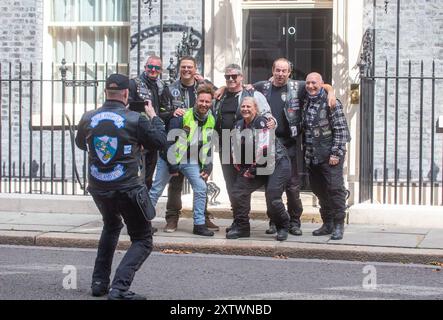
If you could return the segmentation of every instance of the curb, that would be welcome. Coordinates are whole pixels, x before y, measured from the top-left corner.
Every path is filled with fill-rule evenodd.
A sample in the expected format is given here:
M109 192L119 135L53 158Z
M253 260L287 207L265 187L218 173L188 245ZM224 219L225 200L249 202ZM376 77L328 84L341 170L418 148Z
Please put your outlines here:
M315 209L310 210L305 210L300 218L301 223L322 223L322 221L320 213L315 211ZM209 208L208 210L212 216L218 219L232 219L233 215L231 210L226 208ZM268 221L269 219L267 215L265 210L251 210L249 214L250 219ZM192 208L183 208L182 210L181 217L188 218L193 218L193 213Z
M206 239L193 238L189 239L154 236L154 251L170 250L177 254L195 253L210 254L270 257L282 259L290 258L332 260L340 260L366 262L382 262L428 264L443 261L443 250L435 249L418 249L387 247L358 246L327 244L318 244L294 242L260 241L243 239L239 240L211 239L210 245ZM0 245L14 245L89 248L97 248L99 234L51 233L16 231L5 231L0 233ZM121 235L118 250L125 250L130 246L129 236Z
M77 214L87 214L101 216L91 196L53 195L21 194L0 194L0 212L42 213ZM321 223L322 221L319 213L319 209L312 204L313 200L305 200L303 204L304 206L304 212L301 217L302 223ZM209 211L217 218L232 219L232 212L230 208L226 206L222 207L209 207ZM250 215L251 219L264 220L269 220L265 210L251 210ZM157 217L164 217L166 209L166 198L161 197L157 205ZM186 218L193 218L192 204L183 203L182 216ZM306 195L303 199L307 198Z

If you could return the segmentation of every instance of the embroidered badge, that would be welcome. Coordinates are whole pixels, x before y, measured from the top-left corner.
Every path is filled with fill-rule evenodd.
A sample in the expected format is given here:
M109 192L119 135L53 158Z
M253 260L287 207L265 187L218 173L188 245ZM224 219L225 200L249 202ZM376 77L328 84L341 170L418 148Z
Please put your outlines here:
M332 133L330 129L329 131L329 127L322 127L322 131L324 136L330 136Z
M180 96L180 91L178 89L174 88L173 90L172 88L171 95L175 98L176 98Z
M297 113L296 114L296 109L292 107L289 107L287 110L287 115L289 119L292 119L296 117Z
M96 166L92 165L91 164L90 170L90 174L95 178L98 180L108 182L116 180L124 175L125 171L124 172L124 167L120 164L116 165L111 172L100 172L98 168Z
M102 121L108 120L114 122L114 125L119 129L124 127L124 123L125 119L120 115L116 113L112 112L102 112L95 115L91 118L91 127L94 128Z
M115 155L117 150L118 142L117 138L115 137L104 136L100 136L98 137L94 137L93 142L96 153L103 164L106 164L110 162Z
M282 92L281 95L281 100L284 102L286 102L287 98L287 92Z
M132 145L124 145L124 153L125 155L133 153L132 152Z

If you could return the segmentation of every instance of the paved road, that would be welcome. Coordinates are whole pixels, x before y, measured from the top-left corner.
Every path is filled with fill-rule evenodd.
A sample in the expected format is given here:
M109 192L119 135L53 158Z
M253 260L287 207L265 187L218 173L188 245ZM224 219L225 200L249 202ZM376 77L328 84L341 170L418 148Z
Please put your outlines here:
M175 254L153 253L136 276L132 289L147 296L150 300L189 299L219 299L223 300L240 299L283 299L318 299L322 300L335 299L443 299L443 273L438 267L418 265L407 265L388 263L366 263L338 261L291 259L190 254ZM95 250L12 246L0 246L0 299L92 299L89 289ZM122 258L122 252L117 252L114 265ZM76 286L76 289L64 289L64 285L68 287Z

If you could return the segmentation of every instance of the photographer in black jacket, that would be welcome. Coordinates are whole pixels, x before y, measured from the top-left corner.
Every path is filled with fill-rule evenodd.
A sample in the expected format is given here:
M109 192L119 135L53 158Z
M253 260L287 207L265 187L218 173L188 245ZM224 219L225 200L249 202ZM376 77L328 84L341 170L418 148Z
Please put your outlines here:
M76 137L76 144L79 148L88 152L89 173L88 178L88 189L102 215L104 224L98 247L97 256L92 277L92 296L102 296L108 293L112 261L122 227L122 216L126 225L131 241L131 245L124 256L117 269L108 296L111 300L140 300L146 298L129 291L134 275L152 251L152 230L150 221L155 215L155 210L150 203L147 188L140 175L141 159L141 146L150 150L160 149L166 147L167 141L163 122L156 114L151 103L145 107L145 111L151 120L137 112L132 111L126 108L129 92L129 78L119 74L111 74L106 81L106 101L99 109L86 112L80 120Z

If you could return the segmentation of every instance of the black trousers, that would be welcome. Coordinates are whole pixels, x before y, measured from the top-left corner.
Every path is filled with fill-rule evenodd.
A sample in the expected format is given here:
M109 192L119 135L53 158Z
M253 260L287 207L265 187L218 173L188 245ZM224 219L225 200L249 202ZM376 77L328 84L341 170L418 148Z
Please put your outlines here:
M302 155L301 150L297 150L297 145L294 145L288 148L287 147L290 160L291 170L291 176L289 181L286 187L287 205L288 211L290 218L290 223L300 227L301 224L300 219L303 211L303 207L302 202L300 196L300 187L301 183L298 170L298 157Z
M118 242L121 229L123 228L122 217L127 227L128 232L131 241L131 245L121 261L116 271L111 287L124 291L129 289L134 277L135 273L152 252L152 230L150 221L146 220L136 204L135 195L138 188L147 188L144 185L127 191L118 191L104 192L89 190L103 218L104 224L100 239L92 277L92 281L99 281L110 284L110 277L113 258Z
M336 223L334 224L344 223L346 208L346 193L344 185L343 168L344 157L341 157L338 165L332 167L327 161L317 165L311 164L308 168L310 181L312 190L319 200L321 217L324 223Z
M223 164L222 161L222 152L219 153L220 157L220 160L222 171L226 186L226 188L230 202L232 208L232 202L233 202L232 198L233 190L237 176L237 171L234 166L233 164Z
M238 173L232 192L232 204L234 215L234 226L242 230L250 230L249 215L251 207L251 194L256 190L264 185L266 201L268 209L268 213L276 225L277 229L289 229L289 215L282 200L282 195L285 189L291 174L291 169L288 157L280 158L276 163L275 169L272 175L266 176L257 176L253 178L246 178Z
M300 219L303 211L303 207L302 202L300 196L301 183L298 171L298 157L300 156L297 152L297 148L298 144L295 144L287 148L291 169L291 173L290 178L287 184L285 189L287 200L287 208L290 218L290 225L301 226L301 221ZM271 222L274 222L271 217L272 216L270 212L268 206L267 214Z

